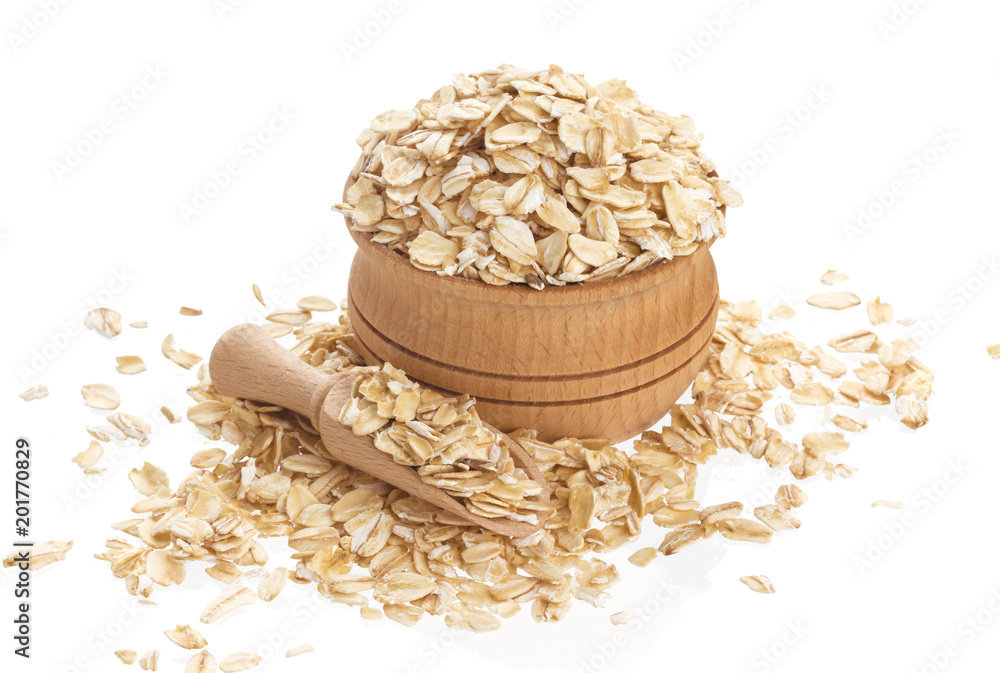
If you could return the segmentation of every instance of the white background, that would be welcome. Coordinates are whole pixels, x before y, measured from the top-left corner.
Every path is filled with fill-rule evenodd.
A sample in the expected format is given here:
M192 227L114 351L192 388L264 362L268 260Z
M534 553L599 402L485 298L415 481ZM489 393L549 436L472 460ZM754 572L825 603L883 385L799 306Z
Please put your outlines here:
M160 633L177 623L192 623L218 587L195 568L183 588L156 592L161 606L131 617L133 601L103 563L92 559L135 498L125 473L145 460L167 467L176 485L201 441L188 424L155 427L150 447L110 447L109 471L88 485L70 458L89 442L83 426L100 421L79 399L80 385L103 380L123 392L123 409L152 420L161 403L183 413L191 376L158 355L162 336L173 331L180 346L206 356L216 335L239 320L261 319L249 288L257 282L275 307L312 292L341 299L353 249L340 217L330 211L358 154L353 140L374 115L429 95L456 71L474 72L506 61L530 68L557 63L596 82L625 77L649 105L694 117L708 152L745 195L746 207L730 212L730 237L713 247L725 298L795 303L800 316L786 327L812 344L867 323L861 307L838 315L800 305L829 267L851 274L847 288L867 299L877 294L920 323L883 331L888 338L913 334L927 344L920 357L938 373L929 426L911 433L889 418L873 422L842 460L861 469L852 480L810 480L802 528L763 547L714 540L639 570L615 556L624 577L604 610L579 603L560 624L535 624L525 612L492 634L450 633L433 618L410 630L391 622L363 623L353 609L312 600L314 587L290 587L281 599L202 629L214 654L311 642L317 651L294 660L269 659L265 670L491 671L500 670L895 671L983 671L1000 657L995 491L998 362L987 358L985 346L1000 342L995 267L1000 240L993 210L998 145L996 3L900 0L649 2L622 0L481 3L435 0L331 2L67 2L44 16L41 1L7 0L1 13L0 260L5 301L2 490L2 546L10 543L13 438L26 435L33 443L34 539L75 540L69 559L34 576L34 656L29 664L11 656L12 573L1 579L3 671L117 671L113 649L161 649L161 671L180 671L186 656ZM767 497L787 475L743 463L727 452L704 471L697 497L706 503ZM78 327L92 299L151 325L109 341ZM232 160L241 170L194 218L180 212ZM271 123L276 111L293 118L252 158L243 143ZM105 131L88 156L65 172L56 165L104 124ZM115 354L143 355L149 372L126 378L113 371ZM774 596L751 593L737 577L767 573L779 590ZM51 388L50 398L25 405L15 394L39 382ZM608 615L624 609L634 615L628 627L611 626ZM874 499L901 500L904 511L870 508ZM179 317L181 304L204 309L203 317ZM643 543L657 545L661 532L650 525ZM805 414L803 432L821 420ZM388 24L372 30L372 12ZM357 39L367 24L374 37Z

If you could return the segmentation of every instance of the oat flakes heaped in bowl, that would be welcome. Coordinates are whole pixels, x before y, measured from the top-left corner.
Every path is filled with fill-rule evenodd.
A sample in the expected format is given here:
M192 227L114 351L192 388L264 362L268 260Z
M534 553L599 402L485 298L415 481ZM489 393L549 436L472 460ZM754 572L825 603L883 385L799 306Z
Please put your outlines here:
M357 140L363 152L351 175L345 203L334 207L350 218L353 230L372 234L372 240L407 256L414 266L444 275L459 276L497 285L522 282L534 288L615 277L643 269L658 260L691 254L701 243L726 234L724 207L742 205L742 198L728 182L714 175L715 163L699 150L701 138L688 116L673 117L643 104L622 79L595 85L556 66L531 72L506 65L483 73L454 76L451 83L408 110L392 110L377 116Z

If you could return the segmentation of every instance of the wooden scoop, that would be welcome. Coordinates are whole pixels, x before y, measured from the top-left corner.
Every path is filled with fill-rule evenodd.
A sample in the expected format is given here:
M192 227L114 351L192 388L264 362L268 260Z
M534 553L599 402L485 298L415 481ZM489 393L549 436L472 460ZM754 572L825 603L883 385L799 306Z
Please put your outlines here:
M282 347L261 327L251 324L242 324L229 330L219 339L212 352L209 367L214 388L222 395L282 406L309 418L319 431L326 450L332 458L371 475L483 528L511 537L527 536L537 531L541 526L502 518L487 518L472 513L459 501L436 487L424 483L414 468L396 463L390 456L376 449L370 436L357 436L339 421L340 411L350 399L356 374L349 372L329 375L307 364ZM535 482L546 484L542 473L527 453L515 442L504 435L512 460ZM545 491L535 500L549 502ZM539 520L544 521L544 512L539 512Z

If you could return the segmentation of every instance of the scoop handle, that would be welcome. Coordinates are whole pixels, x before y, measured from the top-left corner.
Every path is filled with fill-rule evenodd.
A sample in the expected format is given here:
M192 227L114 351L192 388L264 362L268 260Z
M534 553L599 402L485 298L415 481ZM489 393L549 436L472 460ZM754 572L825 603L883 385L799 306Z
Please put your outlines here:
M326 396L337 379L307 364L281 346L260 326L247 323L231 328L221 336L213 349L209 364L209 373L216 391L225 396L246 399L284 407L306 416L318 427L319 414Z
M371 475L481 527L514 537L527 536L537 532L539 525L499 518L486 518L471 513L459 502L443 491L422 481L415 469L395 462L391 456L376 449L369 437L356 435L338 420L341 407L350 397L355 374L350 372L328 375L307 364L279 345L259 326L244 323L231 329L220 337L210 357L209 371L215 390L224 396L242 398L285 407L308 417L320 434L329 457ZM510 452L532 479L544 484L544 476L521 447L511 441ZM547 502L549 496L544 493L536 499Z

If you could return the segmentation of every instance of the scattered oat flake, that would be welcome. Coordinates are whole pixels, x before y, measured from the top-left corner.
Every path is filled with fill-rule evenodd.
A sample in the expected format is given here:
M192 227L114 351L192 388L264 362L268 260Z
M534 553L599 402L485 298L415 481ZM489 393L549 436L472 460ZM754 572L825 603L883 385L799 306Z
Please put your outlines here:
M148 327L148 321L144 320L136 321L130 323L130 327L138 329L144 329Z
M313 645L308 644L304 644L286 651L285 657L289 658L314 651Z
M420 619L425 613L420 609L410 605L405 604L401 605L383 605L382 609L385 616L392 620L405 626L413 626L418 623Z
M808 496L802 488L794 484L787 484L779 487L776 492L775 498L776 504L787 509L797 508L805 504L808 500Z
M842 433L828 432L812 432L804 435L802 439L802 446L807 456L818 459L828 454L838 454L847 450L849 444L845 437Z
M810 296L807 300L807 303L818 308L832 310L843 310L860 304L860 297L850 292L838 291L831 291Z
M384 616L383 612L379 609L368 606L362 606L360 610L360 614L363 619L371 621L381 620Z
M211 448L198 451L191 457L190 462L191 466L200 469L210 470L224 460L227 454L225 450L217 448Z
M841 334L827 343L838 352L845 353L860 353L871 352L876 351L880 343L877 335L867 330L853 330Z
M157 672L159 655L158 650L152 650L146 652L139 658L138 663L142 670Z
M168 639L180 647L186 649L191 650L204 648L208 643L203 636L189 625L178 625L174 628L163 631Z
M202 357L175 347L173 334L168 334L162 343L161 347L161 351L165 357L180 366L186 369L190 369L201 361Z
M794 422L796 417L796 409L787 403L779 403L775 409L775 414L776 422L780 425L788 425Z
M64 560L68 552L73 546L73 541L62 542L56 541L49 541L15 549L3 559L3 568L12 567L24 562L23 558L28 558L29 568L32 572L37 571L47 566Z
M897 320L897 324L904 326L911 326L916 323L916 318L911 316Z
M81 393L85 403L88 407L100 410L112 410L117 409L121 401L120 394L111 386L104 384L89 384L82 387Z
M995 344L997 345L988 346L987 351L991 358L996 359L1000 359L1000 344Z
M49 392L48 388L43 385L37 385L20 393L19 395L25 402L41 399L48 396Z
M255 593L247 587L237 586L224 589L219 596L209 603L200 616L200 622L207 624L211 624L230 612L240 607L251 604L256 601L257 597Z
M928 403L924 400L919 398L914 395L904 395L896 398L895 409L901 416L900 421L907 427L914 430L920 428L928 422Z
M269 322L263 326L265 330L272 338L277 339L292 333L294 329L291 325L278 323Z
M204 650L191 657L188 661L183 673L216 673L218 666L217 661L213 655L206 650Z
M613 625L624 625L628 623L628 619L629 617L627 612L622 611L620 612L614 613L610 616L610 620Z
M656 557L659 551L654 547L646 547L634 552L628 559L630 563L639 567L647 567Z
M121 315L116 310L105 308L97 308L89 312L84 320L84 325L88 328L98 332L107 338L113 338L121 333Z
M169 479L166 471L147 462L146 462L139 468L134 468L127 473L129 479L140 494L147 496L151 496L160 490L169 486Z
M893 309L891 305L881 301L880 297L876 297L867 303L867 311L869 319L872 325L876 325L886 324L892 321L893 315Z
M133 650L116 650L114 654L123 664L130 665L134 664L137 658L137 652Z
M199 309L196 309L184 306L181 306L179 310L180 315L185 316L199 316L203 314L203 311Z
M783 304L775 307L769 312L769 317L773 319L790 319L795 317L796 313L794 309L787 305Z
M837 464L833 466L833 473L837 476L843 478L852 478L857 472L857 468L852 467L844 464Z
M740 576L740 581L749 588L758 593L771 594L775 593L775 589L770 579L766 575Z
M277 310L270 313L266 318L268 321L281 324L295 327L299 327L306 324L311 319L311 314L309 311L289 310Z
M385 577L379 577L374 587L374 597L381 602L392 604L404 603L419 599L433 592L436 587L436 583L433 579L414 572L405 571L391 574Z
M754 515L758 520L769 528L774 531L780 531L799 528L801 525L801 521L795 517L785 508L776 504L774 505L763 505L754 509Z
M138 440L141 446L148 443L148 436L151 430L150 426L143 420L133 415L122 412L118 412L107 417L107 420L120 434L124 438L129 438ZM94 437L100 439L100 437Z
M901 502L893 500L877 500L871 503L871 508L880 508L878 507L897 509L903 509L905 505Z
M261 664L261 656L246 652L238 652L226 656L219 664L219 669L224 673L236 673L253 668Z
M840 429L850 432L859 432L867 428L868 426L866 421L851 414L844 413L842 414L837 414L830 418L830 421Z
M105 424L100 426L89 426L85 429L93 438L101 442L108 442L113 439L121 441L127 438L117 428L109 424Z
M173 424L179 422L180 419L166 406L161 406L160 412L169 423Z
M712 525L738 517L743 512L743 503L733 501L704 508L700 514L700 520L703 525L708 526Z
M220 422L224 420L229 416L230 410L228 406L221 402L213 400L206 400L195 405L189 408L187 412L187 418L196 425L201 426L205 426Z
M146 367L144 362L141 357L133 355L116 356L116 370L120 373L127 375L134 375L146 371Z
M821 283L825 285L832 285L847 281L849 276L838 271L832 269L825 272L821 278Z
M313 295L302 298L297 303L297 308L303 311L325 312L337 310L338 305L326 297Z
M265 577L258 587L257 592L258 597L265 602L269 602L278 596L287 583L290 574L287 568L280 567L273 570Z
M260 287L256 284L252 284L252 289L254 296L260 305L266 306L266 302L264 301Z
M231 584L239 579L243 576L243 572L233 563L226 561L222 561L205 569L206 574L215 579L224 583Z
M737 519L724 520L718 524L720 534L729 539L736 541L743 541L755 543L766 543L770 541L773 535L772 529L762 523L746 519Z
M146 575L154 582L162 586L168 586L181 584L187 576L183 561L174 557L169 550L161 549L155 549L146 555Z
M71 461L83 468L91 468L98 462L103 454L104 448L102 444L96 440L92 440L86 449L77 454Z
M817 382L810 382L797 385L792 389L790 396L791 400L797 404L809 406L826 406L832 402L834 395L833 391L821 383Z
M689 524L677 527L666 534L658 549L659 553L668 556L675 554L687 547L705 538L706 534L706 527L697 522L697 516L694 523Z

